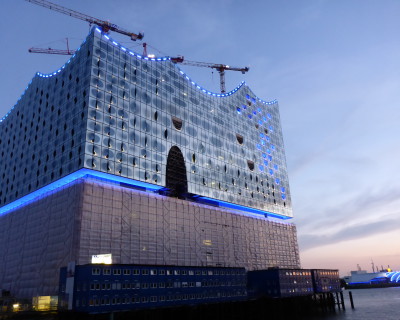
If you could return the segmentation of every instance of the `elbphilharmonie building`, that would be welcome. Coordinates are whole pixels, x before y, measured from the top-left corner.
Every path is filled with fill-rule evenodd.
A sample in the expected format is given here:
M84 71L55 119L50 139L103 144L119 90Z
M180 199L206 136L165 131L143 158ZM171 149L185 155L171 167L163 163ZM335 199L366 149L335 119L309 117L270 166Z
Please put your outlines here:
M125 48L95 27L77 52L63 67L51 74L36 74L17 103L0 121L0 287L19 297L57 294L59 270L73 260L78 264L88 264L94 254L111 253L114 263L163 265L244 267L250 271L270 267L299 268L299 258L295 225L290 222L292 217L291 201L278 106L276 101L267 102L258 98L244 82L228 93L213 93L203 88L177 67L170 57L154 58L144 57Z

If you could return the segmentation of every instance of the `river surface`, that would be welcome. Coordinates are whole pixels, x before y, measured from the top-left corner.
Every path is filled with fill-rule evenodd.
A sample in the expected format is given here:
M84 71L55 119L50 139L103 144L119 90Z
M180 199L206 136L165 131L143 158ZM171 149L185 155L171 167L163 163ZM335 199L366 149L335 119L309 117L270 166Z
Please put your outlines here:
M335 312L337 314L324 317L317 318L323 320L400 320L400 287L393 287L389 288L360 289L343 291L346 310L344 311L340 310ZM349 295L349 291L352 292L355 309L351 309Z

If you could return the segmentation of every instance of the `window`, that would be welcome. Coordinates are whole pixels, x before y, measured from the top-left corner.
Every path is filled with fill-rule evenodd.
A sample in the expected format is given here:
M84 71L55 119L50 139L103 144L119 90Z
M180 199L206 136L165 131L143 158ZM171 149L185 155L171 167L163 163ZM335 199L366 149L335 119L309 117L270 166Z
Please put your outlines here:
M253 171L254 169L254 162L250 160L247 160L247 163L250 170Z
M236 138L238 143L241 145L243 144L244 140L242 135L236 134Z
M176 130L177 129L179 132L182 129L183 121L180 119L176 117L172 117L172 122Z
M113 275L121 275L121 269L114 269L113 271Z
M98 268L92 268L92 275L100 275L100 269Z

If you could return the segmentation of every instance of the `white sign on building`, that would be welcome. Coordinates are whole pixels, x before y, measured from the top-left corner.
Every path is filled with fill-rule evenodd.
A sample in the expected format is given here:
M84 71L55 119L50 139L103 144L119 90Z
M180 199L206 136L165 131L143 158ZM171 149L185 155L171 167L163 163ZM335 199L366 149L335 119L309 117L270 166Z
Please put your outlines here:
M92 255L92 261L91 259L92 264L112 264L112 254L110 253L108 254L102 254Z

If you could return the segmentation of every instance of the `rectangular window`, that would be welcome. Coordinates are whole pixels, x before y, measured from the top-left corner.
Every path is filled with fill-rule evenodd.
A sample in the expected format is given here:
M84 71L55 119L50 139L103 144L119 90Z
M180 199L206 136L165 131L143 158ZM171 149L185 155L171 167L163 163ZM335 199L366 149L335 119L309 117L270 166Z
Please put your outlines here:
M103 269L103 275L111 275L111 270L109 269Z
M124 269L123 272L124 275L130 275L131 274L131 270L129 269Z
M92 268L92 275L100 275L100 269L98 268Z
M159 274L161 275L165 275L165 270L159 270Z
M152 269L151 271L150 269L150 275L157 275L157 270L156 269Z
M113 271L113 275L121 275L121 269L114 269Z
M148 289L149 286L148 283L142 283L141 286L142 289Z

